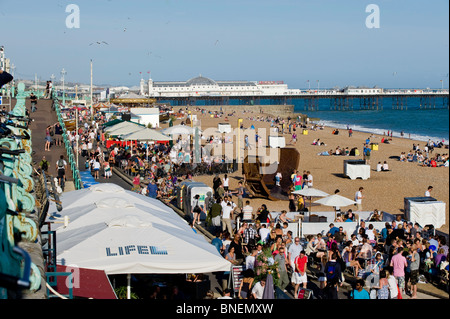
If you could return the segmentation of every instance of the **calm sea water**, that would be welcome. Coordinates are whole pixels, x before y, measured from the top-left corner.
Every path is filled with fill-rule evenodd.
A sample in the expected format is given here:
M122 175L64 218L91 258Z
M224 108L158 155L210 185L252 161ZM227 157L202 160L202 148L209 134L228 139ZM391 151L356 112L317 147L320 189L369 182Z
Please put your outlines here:
M342 129L346 129L347 125L354 130L380 134L386 133L393 130L393 136L400 136L402 130L404 133L404 137L425 141L440 141L444 140L447 145L449 141L449 112L448 108L443 108L443 103L442 99L436 100L436 109L420 109L420 98L408 98L407 110L400 110L392 109L392 99L383 99L383 110L359 110L359 102L353 102L353 111L336 111L330 109L330 102L329 99L319 100L318 111L311 111L305 110L305 102L301 100L294 100L295 112L305 114L312 118L319 118L319 122L325 125Z
M379 134L393 132L393 136L400 137L403 130L404 137L427 142L430 139L436 142L444 141L445 145L449 143L449 110L447 105L443 98L436 98L434 108L430 109L420 109L420 98L410 97L407 100L407 109L399 110L393 109L392 105L393 101L392 98L384 98L379 104L379 110L360 110L359 103L359 99L354 99L353 104L353 111L340 111L332 110L330 99L318 99L318 109L315 111L308 111L306 100L302 99L293 99L294 109L295 112L305 114L311 118L319 118L317 122L332 127L342 129L346 129L349 125L353 130ZM263 105L274 104L270 99L261 99L259 103ZM229 103L232 105L239 105L242 101L230 99ZM196 105L205 105L200 103Z

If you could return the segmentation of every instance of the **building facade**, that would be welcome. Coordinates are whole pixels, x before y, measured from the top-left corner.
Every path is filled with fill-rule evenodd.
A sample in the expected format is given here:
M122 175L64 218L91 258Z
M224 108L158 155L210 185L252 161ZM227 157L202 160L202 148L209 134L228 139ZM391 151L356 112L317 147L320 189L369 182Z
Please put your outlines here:
M283 95L291 93L293 90L288 90L288 85L281 81L261 81L257 82L249 81L216 81L200 75L187 81L177 81L157 82L150 79L146 82L143 78L140 83L140 94L149 97L175 97L198 96L243 96L247 95L251 96L260 95Z

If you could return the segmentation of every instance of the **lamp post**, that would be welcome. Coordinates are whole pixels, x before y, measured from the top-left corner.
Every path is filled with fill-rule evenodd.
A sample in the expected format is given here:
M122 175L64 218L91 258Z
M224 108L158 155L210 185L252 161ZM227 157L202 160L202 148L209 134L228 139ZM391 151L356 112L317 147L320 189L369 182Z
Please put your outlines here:
M54 74L53 74L50 76L51 80L51 88L49 94L50 92L49 97L51 99L52 99L53 93L53 87L54 79L56 78Z
M11 73L13 77L13 79L11 85L11 92L13 99L15 96L15 71L16 67L14 63L11 66Z
M93 109L93 63L91 58L90 63L90 98L90 106L91 116L91 120L92 122L94 118Z
M64 107L65 105L65 76L67 73L65 69L63 68L61 72L62 77L63 91L63 101L62 103Z

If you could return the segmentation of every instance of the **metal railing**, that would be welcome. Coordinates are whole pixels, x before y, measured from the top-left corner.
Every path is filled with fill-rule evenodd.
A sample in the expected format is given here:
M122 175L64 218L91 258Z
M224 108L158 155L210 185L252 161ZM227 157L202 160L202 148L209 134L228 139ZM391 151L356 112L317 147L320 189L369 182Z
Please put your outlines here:
M71 168L74 181L75 189L84 189L79 169L78 168L78 164L76 161L76 157L74 154L73 148L70 141L68 137L67 130L63 119L61 113L61 106L60 102L55 93L53 93L53 107L56 112L59 124L61 125L63 131L62 135L69 162Z

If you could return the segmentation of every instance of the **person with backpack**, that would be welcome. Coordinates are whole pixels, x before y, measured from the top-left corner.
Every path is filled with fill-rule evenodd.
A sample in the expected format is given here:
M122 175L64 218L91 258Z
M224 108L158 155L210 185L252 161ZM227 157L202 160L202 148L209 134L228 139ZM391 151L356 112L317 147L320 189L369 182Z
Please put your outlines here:
M326 276L327 284L326 288L327 294L328 299L338 299L338 284L342 285L341 267L339 262L337 261L337 257L336 253L333 253L330 260L326 263L324 271Z
M49 163L46 159L45 156L43 156L41 162L39 164L40 167L43 172L48 172Z
M67 163L64 159L64 155L60 155L60 159L57 161L56 166L58 174L58 182L62 189L63 189L63 187L65 179L65 173L67 165Z

